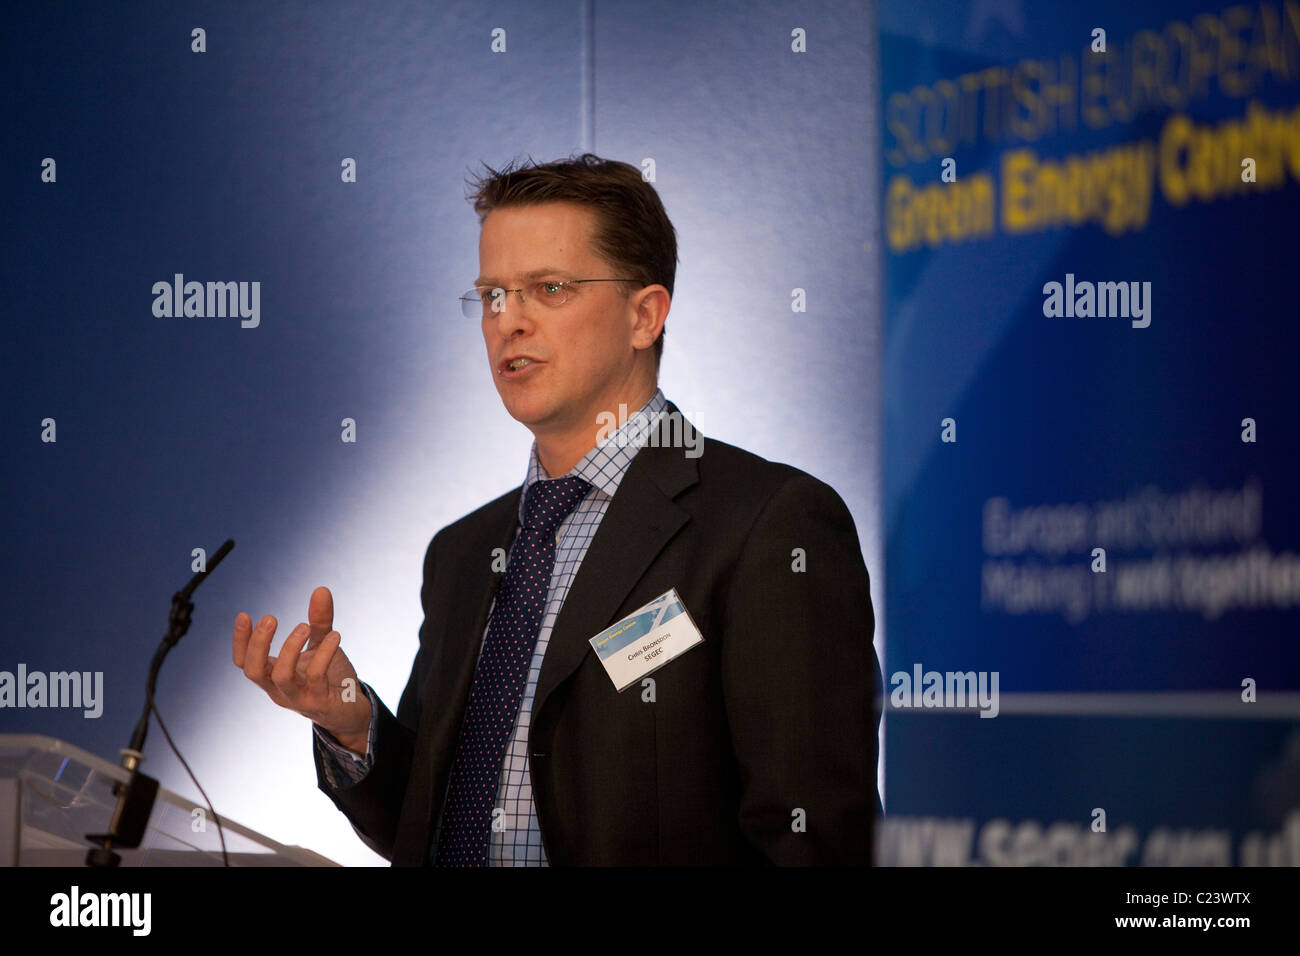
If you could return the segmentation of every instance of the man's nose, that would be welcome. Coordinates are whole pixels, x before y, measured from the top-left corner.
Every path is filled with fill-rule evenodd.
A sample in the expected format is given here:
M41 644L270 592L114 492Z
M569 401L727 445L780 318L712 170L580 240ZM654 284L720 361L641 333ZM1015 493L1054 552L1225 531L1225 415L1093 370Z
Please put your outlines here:
M524 298L522 290L504 291L499 299L493 298L488 318L496 321L500 334L507 337L518 327L531 324L533 305Z

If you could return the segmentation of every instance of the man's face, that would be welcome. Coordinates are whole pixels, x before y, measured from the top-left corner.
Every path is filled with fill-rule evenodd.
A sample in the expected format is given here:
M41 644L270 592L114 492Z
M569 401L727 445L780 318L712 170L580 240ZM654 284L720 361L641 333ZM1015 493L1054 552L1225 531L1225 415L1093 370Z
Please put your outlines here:
M632 344L635 313L614 282L584 283L568 288L569 298L558 309L534 300L529 291L535 280L617 278L616 272L593 252L590 239L595 226L595 212L575 203L555 202L532 206L494 209L486 218L481 229L479 252L481 272L476 285L525 290L522 305L516 292L507 293L501 312L489 312L481 322L489 363L497 390L509 414L537 434L564 434L587 427L596 429L599 411L612 410L633 381L637 353ZM533 359L522 371L502 373L505 361L520 355Z

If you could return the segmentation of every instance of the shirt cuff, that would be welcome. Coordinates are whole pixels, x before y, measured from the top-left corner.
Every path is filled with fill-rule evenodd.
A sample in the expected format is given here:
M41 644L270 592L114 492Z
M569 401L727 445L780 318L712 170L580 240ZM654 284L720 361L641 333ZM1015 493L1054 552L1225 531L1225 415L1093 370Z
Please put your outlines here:
M325 757L324 766L325 774L333 789L354 785L362 780L372 769L378 711L377 698L369 685L362 683L362 688L368 698L371 708L371 718L368 733L366 753L364 757L340 744L330 732L313 723L316 742Z

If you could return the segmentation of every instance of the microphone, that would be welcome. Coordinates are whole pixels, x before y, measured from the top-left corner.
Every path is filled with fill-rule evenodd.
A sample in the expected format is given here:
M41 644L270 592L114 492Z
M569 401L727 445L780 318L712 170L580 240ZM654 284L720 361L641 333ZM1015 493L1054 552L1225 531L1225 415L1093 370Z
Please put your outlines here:
M143 713L136 725L129 746L123 749L121 765L131 774L126 783L115 782L111 791L119 798L106 834L87 834L85 838L98 845L87 852L86 865L93 867L117 867L121 861L120 855L113 850L114 846L127 849L137 848L143 838L159 786L158 781L140 772L138 768L144 759L143 748L147 734L150 715L154 710L154 695L158 674L166 656L188 630L194 606L190 599L195 590L233 549L234 539L228 539L213 555L203 571L197 572L183 588L173 594L168 630L152 659L146 682L146 701Z

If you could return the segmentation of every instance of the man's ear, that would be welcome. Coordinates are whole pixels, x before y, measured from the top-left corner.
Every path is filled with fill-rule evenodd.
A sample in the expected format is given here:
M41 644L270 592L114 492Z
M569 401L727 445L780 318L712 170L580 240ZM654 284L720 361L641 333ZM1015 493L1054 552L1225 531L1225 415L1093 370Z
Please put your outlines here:
M636 291L633 295L630 304L635 309L635 323L633 327L633 342L635 347L640 349L652 347L663 328L671 305L671 300L666 288L656 283Z

